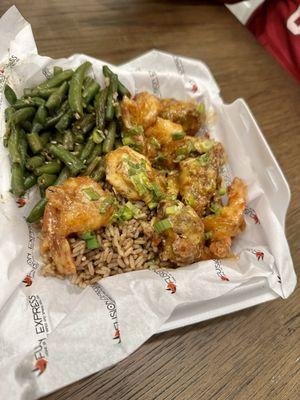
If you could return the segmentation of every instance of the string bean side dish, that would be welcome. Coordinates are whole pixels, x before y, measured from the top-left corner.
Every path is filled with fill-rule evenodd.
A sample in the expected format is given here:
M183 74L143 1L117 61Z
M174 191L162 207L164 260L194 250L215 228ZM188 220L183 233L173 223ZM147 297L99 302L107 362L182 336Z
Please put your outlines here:
M83 287L107 276L143 269L177 268L202 260L234 257L231 247L232 241L246 226L243 217L248 189L240 178L235 177L229 186L225 187L220 173L226 157L222 144L211 138L206 125L207 114L204 104L167 98L161 100L149 92L140 92L133 97L114 72L103 65L104 88L92 76L91 63L86 61L74 71L55 66L51 77L33 88L25 88L22 98L17 98L14 89L6 83L5 96L10 105L5 109L6 129L3 141L8 150L11 163L11 192L20 202L25 193L35 186L39 189L40 199L27 217L27 222L41 225L40 251L44 262L41 274L63 278L70 275L72 283Z

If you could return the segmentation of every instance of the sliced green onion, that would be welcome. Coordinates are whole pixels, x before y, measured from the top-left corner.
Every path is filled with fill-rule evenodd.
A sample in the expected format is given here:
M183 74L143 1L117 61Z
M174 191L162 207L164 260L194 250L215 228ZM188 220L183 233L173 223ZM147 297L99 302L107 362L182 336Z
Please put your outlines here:
M160 165L164 163L166 159L165 159L164 155L160 153L160 154L157 155L153 161L156 164L160 164Z
M201 153L205 153L212 149L215 145L216 142L213 140L203 140L205 141L201 141L198 145L199 150Z
M161 200L161 199L163 196L162 192L160 188L156 183L152 183L151 185L151 189L153 192L154 196L156 200Z
M122 142L124 146L128 145L132 145L136 143L135 142L133 138L131 137L126 137L128 136L124 137L123 136Z
M221 214L221 210L222 208L220 204L216 203L212 203L210 207L210 211L216 215L219 216Z
M206 153L202 155L198 157L197 156L197 161L199 162L201 166L205 166L209 163L210 159L210 158L209 154Z
M202 103L198 104L197 104L195 108L197 112L201 114L204 113L205 113L205 105Z
M95 237L95 233L93 232L85 232L81 234L80 233L79 237L84 240L89 240Z
M86 241L86 245L88 250L98 249L100 246L99 242L96 236L94 238L87 240Z
M186 198L186 203L193 208L196 207L196 198L195 200L194 196L190 195Z
M226 188L222 187L219 189L219 194L222 196L226 194Z
M99 194L94 188L90 187L83 189L82 190L83 194L91 201L95 201L100 199L100 195Z
M150 139L150 144L157 149L160 149L161 147L161 146L157 139L153 137Z
M211 240L212 236L212 232L210 231L206 232L205 233L205 240Z
M115 200L111 197L106 197L103 201L99 208L99 213L101 214L105 214L110 205L112 205L114 201Z
M177 208L179 207L175 205L173 206L166 207L165 212L167 216L176 214L179 208Z
M122 134L125 136L131 136L129 137L140 135L144 133L144 131L143 126L139 125L140 126L135 126L128 130L128 131Z
M90 250L95 249L100 247L100 245L96 235L95 232L85 232L78 236L82 239L85 240L87 248L88 249Z
M173 225L172 225L171 221L167 218L162 220L161 220L155 223L154 224L154 228L157 233L161 233L168 229L172 228Z
M186 132L174 132L172 135L172 139L175 140L180 140L184 138L186 134L184 133Z
M153 201L149 203L148 202L148 207L151 211L152 210L157 207L158 203Z

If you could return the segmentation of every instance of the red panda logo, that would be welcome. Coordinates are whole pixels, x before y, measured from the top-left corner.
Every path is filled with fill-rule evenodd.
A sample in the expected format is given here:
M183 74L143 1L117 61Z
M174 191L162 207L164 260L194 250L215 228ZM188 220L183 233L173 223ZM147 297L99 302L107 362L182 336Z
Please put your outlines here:
M38 376L42 374L46 369L48 361L46 359L42 358L39 358L35 364L34 369L33 368L32 372L38 371Z
M265 259L264 258L264 253L260 251L256 251L255 254L255 255L258 261L261 260Z
M170 281L167 285L166 290L167 290L171 291L171 295L172 294L176 293L176 284L171 282Z
M28 287L32 285L32 280L30 276L28 275L27 274L22 282L23 283L24 283L26 287Z

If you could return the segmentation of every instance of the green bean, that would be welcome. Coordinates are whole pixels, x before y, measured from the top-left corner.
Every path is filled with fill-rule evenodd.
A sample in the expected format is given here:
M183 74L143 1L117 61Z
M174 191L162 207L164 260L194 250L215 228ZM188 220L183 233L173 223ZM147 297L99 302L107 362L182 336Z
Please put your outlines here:
M97 96L96 95L95 103L96 123L97 128L102 131L104 131L105 121L105 114L107 98L107 94L108 92L106 87L105 89L101 90Z
M105 172L104 161L101 159L98 166L93 172L91 175L91 178L96 181L98 182L104 178L105 174Z
M106 137L103 143L103 153L107 154L108 153L112 150L114 145L116 134L116 123L115 121L111 121L108 127L108 132Z
M115 96L117 92L118 83L117 76L113 73L110 77L110 83L107 89L108 91L107 95L106 110L105 117L107 121L112 121L115 113L115 104L114 106L115 100L116 102Z
M63 141L63 145L67 150L72 151L74 148L74 138L71 131L70 130L66 130L64 134Z
M36 96L40 97L44 99L48 99L51 94L56 90L55 86L54 88L44 89L39 89L35 88L33 89L25 88L24 91L24 97L32 97Z
M114 146L115 148L116 149L123 146L123 144L121 140L119 139L118 138L115 142Z
M12 163L16 163L21 164L22 161L21 156L19 149L20 133L19 129L12 125L12 127L10 135L8 141L8 147L10 158L12 162Z
M5 129L5 132L3 138L3 144L6 148L8 145L8 141L11 133L14 110L12 107L9 107L5 109L5 122L7 122Z
M60 185L69 177L70 177L71 174L69 168L65 166L61 171L54 185L56 186Z
M31 106L38 107L45 104L45 100L40 97L29 97L27 98L19 99L15 101L14 107L16 110Z
M69 69L70 70L66 70L56 75L42 83L36 88L39 90L44 89L48 89L56 87L62 84L62 83L71 79L73 75L73 70Z
M39 167L43 165L45 161L45 158L41 155L36 155L38 156L34 156L28 159L26 163L26 168L31 171L32 171Z
M84 146L84 144L82 143L75 143L74 145L74 149L73 153L75 156L79 156L81 153Z
M122 115L121 104L119 101L117 103L116 101L115 108L115 115L117 119L120 119Z
M61 104L66 93L67 93L68 87L68 83L66 82L64 82L55 92L51 94L46 103L46 106L50 112L52 112L58 108Z
M74 140L76 144L83 144L85 141L84 135L82 133L78 132L74 132Z
M45 106L43 105L41 105L38 109L33 120L33 123L38 122L43 127L45 126L47 117L48 114Z
M26 191L30 189L32 187L37 183L37 179L36 176L32 175L30 175L26 177L24 181L24 187Z
M32 131L32 123L30 121L26 120L27 121L22 121L20 125L25 131L30 132Z
M99 156L102 152L102 143L100 144L96 144L93 150L90 155L87 159L87 165L89 165L95 157Z
M8 122L11 118L13 116L14 112L15 111L13 107L7 107L5 110L5 122Z
M86 114L79 120L73 125L74 131L79 131L84 134L85 134L95 127L95 116L92 114Z
M48 201L49 200L45 197L46 198L41 199L34 207L27 218L27 222L32 223L38 220L42 217L44 213L45 207Z
M49 141L51 137L51 132L47 131L40 133L40 139L43 147L47 146L46 145Z
M122 97L125 95L128 97L132 96L131 95L128 89L121 83L119 79L118 80L118 92ZM111 77L114 73L110 70L108 66L104 65L106 66L103 66L103 73L105 77L111 78Z
M63 68L58 66L54 66L53 69L53 74L54 76L59 74L59 73L63 72Z
M23 130L21 133L20 131L19 142L19 146L18 144L19 150L21 163L20 164L23 169L25 165L28 157L27 151L28 145L25 135L25 133Z
M47 118L45 126L47 128L49 128L56 125L61 118L64 114L64 112L62 111L58 111L60 112L56 115L52 117Z
M51 154L62 161L70 170L71 174L76 175L81 172L84 168L84 164L74 155L67 150L61 145L55 145L51 144L48 149Z
M72 121L73 116L73 112L70 110L69 110L64 113L55 126L55 127L58 131L63 132L68 128Z
M83 90L85 90L93 80L94 79L90 76L86 76L84 79L83 84Z
M44 213L45 208L48 201L47 197L44 197L34 206L29 215L27 218L27 222L32 223L36 221L42 217ZM57 186L61 184L70 176L70 172L68 168L64 167L53 185Z
M53 138L55 142L62 144L63 144L64 139L64 135L63 132L61 132L57 131L54 136L54 138Z
M41 198L45 198L46 189L48 189L43 187L41 185L39 188L39 190Z
M46 164L42 165L34 170L35 175L50 174L57 174L61 169L61 163L60 163L56 161L51 161Z
M33 133L26 134L26 138L31 149L34 154L41 152L43 148L43 146L39 136L36 132L31 132Z
M12 164L11 184L11 189L12 193L18 197L20 197L25 193L24 180L23 170L20 164L16 163Z
M82 175L86 176L90 176L91 174L95 169L98 165L101 159L101 157L97 156L89 163L86 169Z
M96 94L99 90L100 89L100 85L93 79L92 80L84 89L82 94L83 100L85 107L93 100Z
M75 71L70 83L69 93L68 97L69 103L71 109L75 114L76 118L78 118L83 115L82 96L82 87L85 73L86 73L89 68L90 68L91 64L90 62L86 61L86 62L79 66Z
M16 111L13 116L12 118L14 123L17 124L18 124L26 120L30 120L33 116L35 113L35 108L33 107L27 107Z
M101 131L96 127L95 127L92 132L91 137L95 144L99 144L102 143L105 137L104 133Z
M35 175L50 174L57 174L62 168L61 163L56 161L51 161L39 167L34 170Z
M46 188L54 184L57 178L57 176L53 174L49 174L45 173L41 175L40 175L37 180L38 186L45 189Z
M65 100L62 105L60 109L58 110L56 115L52 117L48 118L47 118L45 126L47 128L49 128L57 124L60 119L64 114L67 110L68 106L68 100Z
M81 161L86 162L87 158L89 157L95 146L95 143L89 138L82 150L82 151L79 158Z
M43 127L40 123L35 121L35 122L32 123L32 126L31 133L39 133L43 128Z
M4 91L5 97L9 104L13 105L16 102L17 98L17 97L13 89L7 84L6 83Z

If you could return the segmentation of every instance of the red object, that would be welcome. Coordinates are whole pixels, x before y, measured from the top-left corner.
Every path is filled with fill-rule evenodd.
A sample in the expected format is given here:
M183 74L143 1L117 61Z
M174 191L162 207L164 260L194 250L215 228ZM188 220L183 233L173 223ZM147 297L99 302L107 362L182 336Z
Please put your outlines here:
M28 275L27 274L22 282L23 283L24 283L26 287L28 287L32 285L32 280L30 276Z
M42 358L38 360L37 359L37 363L36 361L33 371L32 369L33 373L35 371L39 371L38 375L41 375L46 369L48 361L46 359Z
M265 0L253 13L247 22L246 26L257 38L260 42L281 64L284 68L288 70L293 77L300 82L300 0Z
M170 282L167 284L167 288L166 289L172 292L170 293L172 294L176 293L176 285L174 283Z
M19 198L17 201L19 209L20 208L24 206L25 206L26 202L26 200L24 198Z

